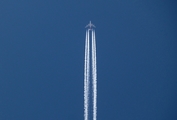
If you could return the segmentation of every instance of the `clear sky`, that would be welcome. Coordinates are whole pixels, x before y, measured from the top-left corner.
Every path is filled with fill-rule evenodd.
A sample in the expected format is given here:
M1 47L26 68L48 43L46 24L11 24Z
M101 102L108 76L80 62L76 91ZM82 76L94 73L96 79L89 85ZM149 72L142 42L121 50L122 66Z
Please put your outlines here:
M84 61L85 26L91 20L96 27L97 54L98 88L98 120L177 120L177 38L177 2L174 0L149 0L145 1L139 0L117 0L97 1L93 0L85 1L61 0L1 0L0 3L0 120L83 120L83 110Z

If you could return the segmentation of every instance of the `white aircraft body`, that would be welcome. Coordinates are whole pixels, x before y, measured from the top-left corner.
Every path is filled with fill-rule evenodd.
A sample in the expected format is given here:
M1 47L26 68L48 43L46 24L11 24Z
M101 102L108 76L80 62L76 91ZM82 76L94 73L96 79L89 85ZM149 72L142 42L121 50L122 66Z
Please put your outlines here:
M95 25L92 24L90 20L90 23L88 25L87 24L85 28L93 29L91 28L94 27L95 29Z

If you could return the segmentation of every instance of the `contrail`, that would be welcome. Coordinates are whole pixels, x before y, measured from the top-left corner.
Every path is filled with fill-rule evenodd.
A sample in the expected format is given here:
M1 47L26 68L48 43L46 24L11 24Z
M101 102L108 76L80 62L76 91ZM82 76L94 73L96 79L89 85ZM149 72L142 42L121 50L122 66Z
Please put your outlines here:
M88 120L89 116L88 118L89 106L89 98L90 100L89 95L89 91L90 87L89 89L90 83L90 79L89 81L90 77L90 47L89 43L90 45L89 34L89 29L87 32L87 83L86 81L87 89L87 107L88 105L87 110L87 120Z
M92 79L93 93L93 120L96 120L97 114L97 78L96 63L96 43L95 36L95 32L93 29L92 34Z
M97 73L96 56L96 45L95 32L93 28L91 27L95 27L91 22L85 27L89 27L90 28L86 30L85 48L85 54L84 71L84 120L88 120L89 118L89 111L91 111L89 106L90 94L90 74L92 71L92 90L91 95L92 93L93 115L93 120L96 120L97 118ZM90 51L90 40L91 39L91 54ZM90 71L90 65L92 68ZM90 59L90 53L91 55L91 60ZM91 34L91 38L90 38L90 34ZM90 61L91 62L91 66L90 63Z
M88 114L89 100L89 73L90 75L89 70L90 72L89 68L90 64L89 66L89 58L90 60L89 55L89 31L86 31L86 35L85 46L85 56L84 71L84 116L85 120L88 120Z
M86 30L86 34L85 45L85 54L84 67L84 116L85 120L88 120L86 119L88 115L87 114L87 106L88 108L87 103L87 90L86 85L87 85L86 81L87 77L87 32Z

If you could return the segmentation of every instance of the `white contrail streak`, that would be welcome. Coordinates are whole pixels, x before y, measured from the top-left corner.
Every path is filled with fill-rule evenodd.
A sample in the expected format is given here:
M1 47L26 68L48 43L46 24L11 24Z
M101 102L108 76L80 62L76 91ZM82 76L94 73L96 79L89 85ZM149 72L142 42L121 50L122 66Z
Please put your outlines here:
M89 29L86 31L85 48L85 54L84 71L84 120L88 120L89 118L89 103L90 97L89 99L90 93L90 86L89 88L90 80L90 53L91 55L91 63L92 71L91 69L92 73L92 96L93 112L93 120L96 120L97 118L97 73L96 56L96 48L95 31L93 29ZM92 42L91 49L91 54L90 51L90 39L89 37L91 33L91 44Z
M94 32L94 39L93 37L94 41L93 43L94 45L94 67L95 71L93 72L95 72L94 81L94 89L95 91L94 94L95 92L94 97L94 120L98 119L97 118L97 70L96 57L96 43L95 34L95 30Z
M90 87L89 89L90 79L89 81L90 77L90 47L89 43L90 45L89 34L89 29L87 32L87 84L86 82L87 88L87 107L88 105L87 110L87 120L88 120L89 106L89 91Z
M86 119L87 117L87 94L86 96L87 92L86 84L87 74L87 66L86 68L87 62L87 58L86 60L87 56L87 32L86 30L86 34L85 45L85 54L84 67L84 117L85 119L83 120L88 120Z
M97 78L96 63L96 43L95 36L95 32L96 31L92 30L92 82L93 94L92 92L93 96L93 120L96 120L97 114Z
M85 48L85 56L84 71L84 117L85 119L83 120L88 120L88 114L89 100L89 93L88 95L89 91L89 38L88 40L89 36L89 32L87 31L86 32Z

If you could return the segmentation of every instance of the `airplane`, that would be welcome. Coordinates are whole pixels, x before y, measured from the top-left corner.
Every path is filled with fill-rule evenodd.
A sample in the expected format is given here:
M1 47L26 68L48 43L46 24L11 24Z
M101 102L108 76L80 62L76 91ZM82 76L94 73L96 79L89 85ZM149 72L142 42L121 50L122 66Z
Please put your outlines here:
M91 28L96 26L92 24L91 21L90 22L85 28L88 28L89 26L89 29L93 29Z

